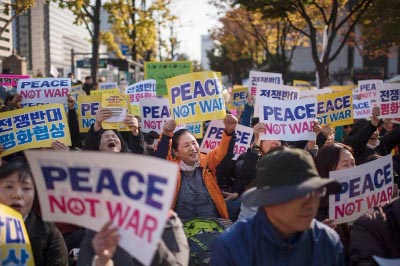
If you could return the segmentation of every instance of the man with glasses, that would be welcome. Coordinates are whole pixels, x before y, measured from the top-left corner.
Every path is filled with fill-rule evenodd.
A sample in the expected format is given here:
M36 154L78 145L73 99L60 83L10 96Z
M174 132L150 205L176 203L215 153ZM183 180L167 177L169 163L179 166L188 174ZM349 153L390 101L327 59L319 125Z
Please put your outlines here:
M245 205L251 207L259 207L258 213L250 220L237 223L226 231L221 237L216 240L213 250L212 265L344 265L344 257L342 245L337 234L333 230L314 219L318 209L320 198L327 193L331 194L339 192L340 184L333 180L321 178L316 169L312 156L306 151L299 149L280 148L267 154L259 160L256 176L256 187L247 191L243 195L242 200Z

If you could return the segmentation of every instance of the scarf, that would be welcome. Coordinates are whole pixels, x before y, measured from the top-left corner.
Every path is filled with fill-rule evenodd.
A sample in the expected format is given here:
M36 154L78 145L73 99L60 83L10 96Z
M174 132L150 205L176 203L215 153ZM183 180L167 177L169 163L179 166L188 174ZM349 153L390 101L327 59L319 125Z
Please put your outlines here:
M180 163L180 170L187 172L189 172L193 171L198 167L200 166L200 162L198 161L192 166L188 165L183 162L183 160L181 160Z
M380 145L380 141L378 138L376 145L372 145L368 143L367 142L367 146L368 148L373 150Z

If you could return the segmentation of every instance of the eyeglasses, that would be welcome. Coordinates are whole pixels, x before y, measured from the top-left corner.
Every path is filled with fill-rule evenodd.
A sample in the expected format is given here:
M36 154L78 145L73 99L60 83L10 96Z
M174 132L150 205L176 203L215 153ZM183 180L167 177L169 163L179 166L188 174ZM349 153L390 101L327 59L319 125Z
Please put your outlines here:
M323 187L318 189L307 193L307 194L303 196L304 199L308 199L312 198L317 197L321 198L325 196L327 191L326 187Z

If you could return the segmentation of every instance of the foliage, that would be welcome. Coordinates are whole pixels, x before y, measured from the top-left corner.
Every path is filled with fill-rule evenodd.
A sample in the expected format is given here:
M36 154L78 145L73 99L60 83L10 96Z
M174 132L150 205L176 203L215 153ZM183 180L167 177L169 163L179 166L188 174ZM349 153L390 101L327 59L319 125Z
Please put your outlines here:
M360 0L358 1L344 0L256 0L237 0L236 2L249 10L261 12L263 16L269 18L274 17L286 19L295 30L308 38L311 48L312 58L316 66L320 81L319 87L323 87L329 84L328 66L339 54L344 46L348 41L354 31L355 27L370 6L373 0ZM294 20L292 16L300 16L302 20ZM336 40L340 44L336 47L333 45ZM323 42L323 36L326 32L325 42Z
M370 8L363 17L360 24L361 34L360 36L355 36L354 45L359 49L362 54L371 58L376 58L383 55L388 56L392 47L400 45L400 0L376 0L372 3Z
M14 12L9 20L4 21L4 25L0 28L0 37L4 31L12 21L13 20L27 11L32 7L35 5L36 1L34 0L12 0L10 3L3 1L0 2L0 13L7 15L10 15L12 9Z

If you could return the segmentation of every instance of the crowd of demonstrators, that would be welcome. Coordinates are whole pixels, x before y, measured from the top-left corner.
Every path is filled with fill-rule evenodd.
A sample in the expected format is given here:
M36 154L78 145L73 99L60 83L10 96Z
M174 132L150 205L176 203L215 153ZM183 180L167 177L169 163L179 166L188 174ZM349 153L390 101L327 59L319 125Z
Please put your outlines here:
M180 169L173 202L163 234L151 265L188 265L191 247L184 230L185 222L198 218L223 220L225 232L216 236L207 248L212 252L211 263L209 258L199 263L219 265L270 265L374 265L372 254L382 257L393 258L400 257L400 204L398 199L385 206L377 206L352 224L348 223L337 225L329 217L328 194L337 193L341 186L329 178L329 172L354 167L390 153L400 142L400 127L379 119L379 108L373 108L371 120L360 120L343 128L346 132L343 143L334 142L335 129L329 125L314 125L315 141L289 143L279 140L262 140L261 135L265 129L265 124L252 119L253 102L248 102L240 118L228 114L225 118L221 143L214 149L206 154L200 153L199 143L187 129L176 130L175 120L169 120L164 125L162 134L153 133L143 134L140 128L140 118L129 114L125 118L124 122L131 130L122 132L102 128L102 123L112 116L111 109L99 108L94 122L85 137L79 132L78 117L73 98L68 97L68 121L73 148L85 150L114 153L131 153L154 156L178 163ZM0 202L14 208L22 214L31 240L36 265L67 265L69 249L80 248L77 265L139 265L138 261L117 245L119 238L116 227L110 221L98 232L66 224L56 224L44 222L34 209L35 191L32 177L24 163L16 161L13 155L0 159ZM252 145L237 160L233 160L236 137L237 122L253 126L254 138ZM21 95L15 94L6 98L4 112L21 108ZM96 87L88 76L82 88L88 94ZM61 150L69 149L65 145L56 141L52 149ZM232 202L241 207L231 212ZM231 181L227 190L225 179ZM0 143L0 157L4 148ZM395 162L395 173L400 173Z
M302 149L283 149L273 150L260 159L256 174L256 187L249 190L242 196L243 203L249 207L259 207L257 214L251 220L237 223L227 230L215 243L212 261L213 265L344 265L344 259L342 245L337 235L328 227L314 220L318 207L320 198L328 188L328 193L337 193L340 189L340 184L328 179L323 179L319 176L314 164L312 156Z

